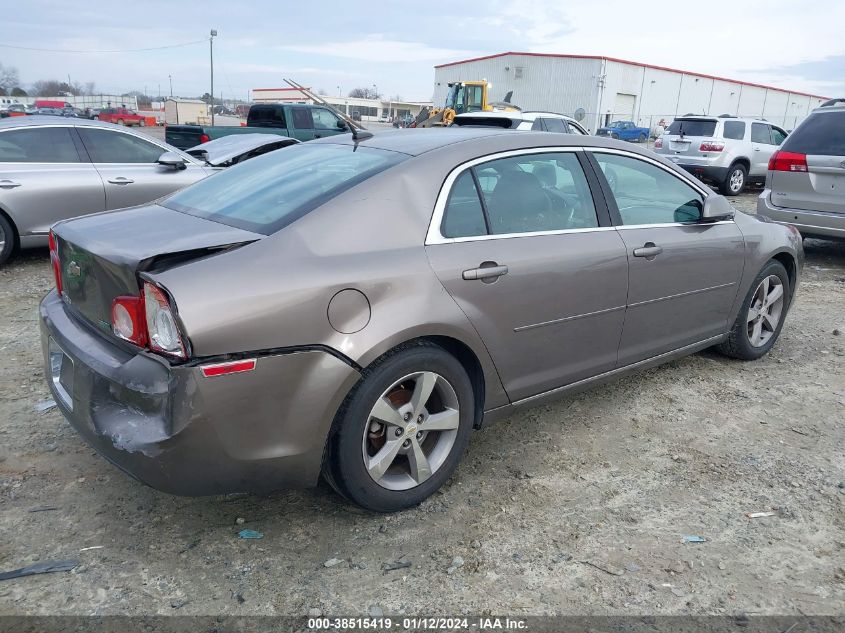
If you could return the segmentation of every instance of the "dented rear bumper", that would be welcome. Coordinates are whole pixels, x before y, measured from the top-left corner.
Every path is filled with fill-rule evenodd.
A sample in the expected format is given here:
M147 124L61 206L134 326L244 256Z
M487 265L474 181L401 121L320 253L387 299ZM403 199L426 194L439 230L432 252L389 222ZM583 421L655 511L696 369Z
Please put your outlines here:
M337 409L360 375L341 359L324 351L308 350L260 356L253 371L206 378L199 366L172 366L160 357L121 346L72 317L54 290L40 304L40 321L46 376L58 406L70 423L101 455L137 479L157 489L174 494L197 495L237 492L263 492L279 488L312 486L318 480L325 441Z

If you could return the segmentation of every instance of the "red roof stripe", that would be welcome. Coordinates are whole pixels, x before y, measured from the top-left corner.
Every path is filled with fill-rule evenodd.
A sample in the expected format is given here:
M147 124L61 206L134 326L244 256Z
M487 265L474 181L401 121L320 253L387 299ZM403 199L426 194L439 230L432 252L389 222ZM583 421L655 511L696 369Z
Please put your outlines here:
M256 88L252 89L253 92L262 91L298 91L301 89L290 87L283 88ZM312 90L309 88L303 88L306 90Z
M435 65L436 69L472 62L481 61L511 55L516 55L534 57L542 57L603 60L659 70L678 73L736 84L761 88L826 100L828 97L756 83L731 79L723 77L650 64L606 56L587 55L520 52L511 51Z

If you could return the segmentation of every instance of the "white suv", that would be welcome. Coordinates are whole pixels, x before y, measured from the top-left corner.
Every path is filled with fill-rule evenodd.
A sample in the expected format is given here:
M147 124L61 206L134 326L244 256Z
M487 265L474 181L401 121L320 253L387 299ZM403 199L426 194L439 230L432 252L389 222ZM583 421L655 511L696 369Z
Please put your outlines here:
M511 112L501 111L461 113L455 117L452 125L461 126L476 126L499 127L518 130L529 130L588 135L584 128L573 118L558 113L535 111L517 111Z
M653 151L664 156L701 179L716 184L722 194L731 196L738 195L750 181L762 185L765 181L769 159L788 134L781 128L763 120L723 115L719 117L701 116L686 116L677 118L655 142Z

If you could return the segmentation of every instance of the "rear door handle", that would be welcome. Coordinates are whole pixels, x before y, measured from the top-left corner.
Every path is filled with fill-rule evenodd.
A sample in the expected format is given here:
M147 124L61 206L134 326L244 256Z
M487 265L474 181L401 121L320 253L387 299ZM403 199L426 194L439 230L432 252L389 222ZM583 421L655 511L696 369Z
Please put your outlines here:
M12 189L21 186L21 184L7 179L3 179L5 180L0 180L0 188L7 189Z
M131 184L135 182L130 179L123 177L118 177L113 179L109 179L108 182L112 184L122 185Z
M652 259L661 254L663 251L662 247L658 246L651 242L647 242L644 246L633 250L633 255L636 257L643 257L648 259Z
M494 279L507 274L509 269L506 265L494 265L492 266L484 266L477 268L463 271L462 276L463 280L473 280Z

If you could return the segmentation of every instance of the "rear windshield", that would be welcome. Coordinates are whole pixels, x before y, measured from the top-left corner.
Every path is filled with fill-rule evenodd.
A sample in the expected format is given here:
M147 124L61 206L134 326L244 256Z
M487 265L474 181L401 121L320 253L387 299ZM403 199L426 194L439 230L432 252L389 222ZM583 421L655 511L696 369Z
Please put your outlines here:
M160 204L174 210L250 231L270 235L343 192L407 158L405 154L377 149L344 145L322 144L310 145L302 144L266 154L227 169L199 182L164 199Z
M781 148L786 151L812 155L845 156L845 112L814 113L790 134Z
M702 137L712 137L715 131L717 121L690 119L677 119L670 124L668 130L669 134Z

